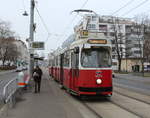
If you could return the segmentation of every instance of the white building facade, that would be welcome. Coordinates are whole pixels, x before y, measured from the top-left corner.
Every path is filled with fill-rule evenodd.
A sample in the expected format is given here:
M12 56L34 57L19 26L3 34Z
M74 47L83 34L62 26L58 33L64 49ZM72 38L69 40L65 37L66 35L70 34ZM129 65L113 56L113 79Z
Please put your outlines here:
M23 41L19 40L15 40L14 43L16 44L18 52L19 52L19 55L17 61L21 63L28 63L29 61L29 53L26 45Z
M118 55L116 49L117 46L116 45L115 35L117 35L117 39L119 52L121 56L121 58L131 58L135 57L137 58L141 57L142 53L141 50L143 45L142 36L143 35L138 36L134 33L133 32L134 27L133 26L134 22L130 19L124 18L120 18L109 16L99 16L94 14L86 15L85 16L80 24L80 25L82 29L86 26L87 26L86 29L92 31L102 32L111 40L112 44L112 54L113 70L117 70L118 68Z

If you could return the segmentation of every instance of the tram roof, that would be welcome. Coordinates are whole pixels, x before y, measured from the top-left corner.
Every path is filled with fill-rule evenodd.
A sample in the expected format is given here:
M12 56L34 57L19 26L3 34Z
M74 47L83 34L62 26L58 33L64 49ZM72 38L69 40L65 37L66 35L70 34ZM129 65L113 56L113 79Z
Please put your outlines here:
M65 48L69 47L71 44L72 43L75 41L75 34L73 34L69 36L63 43L61 47L64 49Z
M67 38L66 42L65 40L61 47L63 49L61 50L66 50L71 47L75 45L77 46L78 45L88 43L86 42L90 39L99 39L99 40L103 39L107 40L108 44L110 44L110 40L106 35L105 37L104 33L98 32L89 32L89 36L85 37L81 37L80 35L76 34L77 35L73 34L71 35Z

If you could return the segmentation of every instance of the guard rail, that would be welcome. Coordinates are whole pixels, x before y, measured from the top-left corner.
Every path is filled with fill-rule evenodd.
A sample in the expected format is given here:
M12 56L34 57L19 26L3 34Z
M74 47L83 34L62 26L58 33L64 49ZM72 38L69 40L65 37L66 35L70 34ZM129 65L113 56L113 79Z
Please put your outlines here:
M18 79L16 78L14 79L13 79L7 83L4 87L3 92L3 98L5 103L6 103L10 100L12 96L16 91L18 87Z

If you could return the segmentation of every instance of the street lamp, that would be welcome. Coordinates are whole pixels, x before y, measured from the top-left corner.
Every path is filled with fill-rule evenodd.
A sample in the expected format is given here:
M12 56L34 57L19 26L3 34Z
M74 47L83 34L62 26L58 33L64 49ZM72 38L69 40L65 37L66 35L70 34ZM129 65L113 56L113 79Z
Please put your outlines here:
M28 42L28 44L29 48L28 46L29 50L29 76L32 77L32 74L34 66L34 61L33 57L34 51L32 48L32 44L34 40L34 13L35 1L33 0L31 0L30 16L30 29L29 27L30 31ZM24 13L21 15L25 16L28 16L28 14L25 10Z
M23 11L25 12L21 15L25 16L29 16L28 15L27 11Z

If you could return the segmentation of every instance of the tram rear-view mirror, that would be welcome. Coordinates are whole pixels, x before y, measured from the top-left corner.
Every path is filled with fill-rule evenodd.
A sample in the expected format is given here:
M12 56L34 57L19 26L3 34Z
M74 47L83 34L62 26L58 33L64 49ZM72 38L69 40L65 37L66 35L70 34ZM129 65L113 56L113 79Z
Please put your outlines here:
M74 53L77 53L75 54L79 53L79 47L75 47L74 49Z

